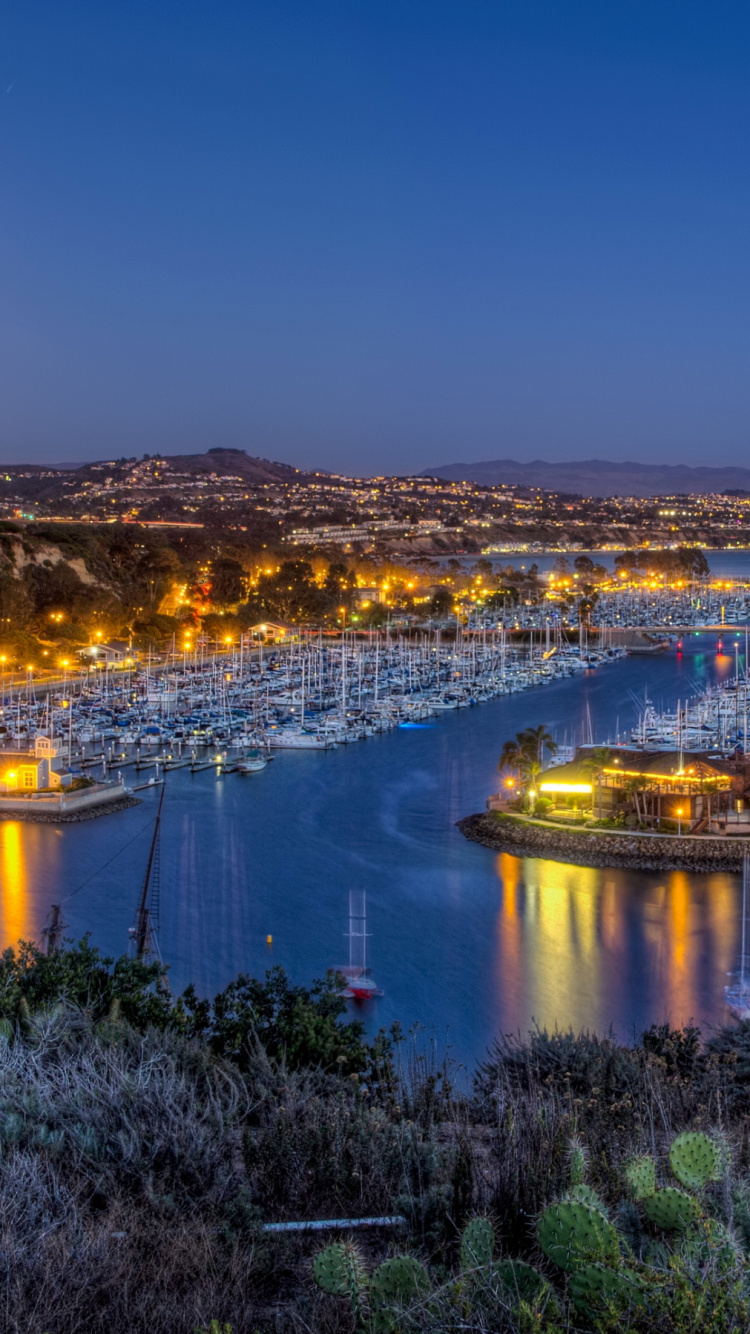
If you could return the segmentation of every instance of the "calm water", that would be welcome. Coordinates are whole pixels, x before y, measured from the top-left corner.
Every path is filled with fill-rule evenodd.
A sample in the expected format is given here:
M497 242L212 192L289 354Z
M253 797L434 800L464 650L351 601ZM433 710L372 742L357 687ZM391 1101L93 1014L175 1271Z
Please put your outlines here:
M682 657L630 658L577 678L324 754L284 753L263 773L245 778L174 772L168 779L162 848L161 945L177 989L192 980L204 994L225 985L240 969L257 973L278 962L303 983L346 959L347 890L355 885L368 891L373 969L386 994L371 1015L372 1025L421 1021L467 1063L479 1059L497 1031L526 1030L531 1022L604 1028L613 1023L624 1037L655 1020L717 1022L722 1018L721 991L739 946L739 885L732 876L640 875L507 857L468 843L453 826L459 817L483 808L486 795L497 787L496 762L503 741L521 727L543 721L562 739L592 722L600 740L634 719L633 693L669 703L696 684L734 672L734 655L717 658L714 639L690 639ZM38 935L50 903L62 899L71 935L90 932L95 943L113 954L125 949L146 860L156 797L149 793L141 807L83 825L60 827L0 823L0 892L2 944Z

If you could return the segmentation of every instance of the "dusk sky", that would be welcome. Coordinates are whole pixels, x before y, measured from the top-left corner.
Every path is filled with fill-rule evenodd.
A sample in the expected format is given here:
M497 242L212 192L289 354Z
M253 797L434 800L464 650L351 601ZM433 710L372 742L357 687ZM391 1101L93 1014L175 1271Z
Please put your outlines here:
M750 11L746 2L518 0L374 0L237 0L6 1L0 19L0 273L0 449L3 462L80 460L230 446L297 464L358 473L415 471L433 464L507 457L636 459L650 462L749 463Z

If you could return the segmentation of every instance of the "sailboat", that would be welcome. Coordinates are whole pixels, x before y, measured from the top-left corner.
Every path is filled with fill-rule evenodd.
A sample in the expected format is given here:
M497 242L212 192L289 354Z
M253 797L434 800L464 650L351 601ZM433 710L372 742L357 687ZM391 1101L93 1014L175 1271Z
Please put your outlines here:
M377 986L366 960L366 942L368 937L366 919L366 894L364 890L349 890L349 964L335 970L345 977L346 985L340 994L347 999L364 1000L381 997L385 994Z
M735 1018L742 1020L750 1019L750 977L748 971L747 948L747 913L748 881L750 877L750 856L745 852L743 859L743 888L740 968L738 972L730 975L732 979L731 983L724 988L724 995L726 1006Z
M136 958L150 962L157 960L161 963L161 956L157 935L159 912L160 882L160 831L165 789L162 786L148 860L134 925L129 929L130 943Z

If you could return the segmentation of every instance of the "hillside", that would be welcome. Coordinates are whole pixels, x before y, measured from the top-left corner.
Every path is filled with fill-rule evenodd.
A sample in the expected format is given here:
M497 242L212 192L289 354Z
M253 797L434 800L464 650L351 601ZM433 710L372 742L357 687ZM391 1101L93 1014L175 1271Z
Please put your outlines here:
M421 475L456 481L465 480L488 486L503 484L538 487L553 491L600 497L616 495L642 497L681 494L712 494L732 490L750 490L750 468L738 466L724 467L692 467L685 465L647 464L626 461L619 463L597 460L563 462L502 460L451 464L427 469Z

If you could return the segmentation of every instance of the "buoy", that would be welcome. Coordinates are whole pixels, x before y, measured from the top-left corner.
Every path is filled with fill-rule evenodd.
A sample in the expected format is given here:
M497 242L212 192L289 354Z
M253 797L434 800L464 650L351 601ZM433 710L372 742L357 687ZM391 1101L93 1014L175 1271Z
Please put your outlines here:
M266 938L266 942L267 946L268 946L272 945L273 941L273 939L272 935L268 934Z

